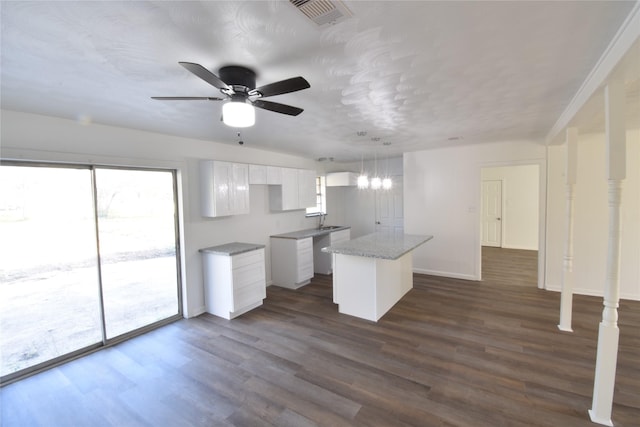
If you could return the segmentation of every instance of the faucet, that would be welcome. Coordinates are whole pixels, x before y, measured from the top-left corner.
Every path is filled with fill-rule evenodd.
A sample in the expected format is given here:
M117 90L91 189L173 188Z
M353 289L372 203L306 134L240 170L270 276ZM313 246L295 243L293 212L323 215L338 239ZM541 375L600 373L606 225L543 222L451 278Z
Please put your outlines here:
M320 212L319 217L319 222L318 229L321 229L324 225L325 218L326 214L322 212Z

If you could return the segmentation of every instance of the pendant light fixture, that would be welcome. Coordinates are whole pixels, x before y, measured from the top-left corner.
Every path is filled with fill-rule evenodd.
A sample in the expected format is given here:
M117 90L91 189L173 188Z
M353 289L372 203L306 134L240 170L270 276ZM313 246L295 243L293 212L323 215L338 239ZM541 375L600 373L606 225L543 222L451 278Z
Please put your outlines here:
M375 174L373 178L371 180L371 187L373 190L377 190L381 188L382 186L382 179L378 176L377 163L377 153L374 153L374 168Z
M389 175L389 157L388 154L385 160L385 176L382 180L382 189L386 190L390 190L391 189L393 185L391 177ZM386 141L388 142L383 142L383 146L387 146L387 147L391 145L391 142Z
M388 156L386 159L386 172L383 178L378 173L377 156L377 152L374 150L374 173L373 177L369 178L364 169L364 155L361 156L361 169L360 174L357 179L357 189L388 190L394 186L392 180L388 173L389 168L388 161ZM372 137L371 139L375 145L380 141L380 137ZM365 136L366 132L363 131L356 133L360 136ZM383 142L382 146L390 146L391 142Z
M385 177L382 181L382 187L384 190L388 190L392 188L392 181L390 177Z
M360 175L357 179L357 185L358 189L367 189L369 186L369 181L368 177L364 172L363 160L363 156L362 154L361 161L361 171Z

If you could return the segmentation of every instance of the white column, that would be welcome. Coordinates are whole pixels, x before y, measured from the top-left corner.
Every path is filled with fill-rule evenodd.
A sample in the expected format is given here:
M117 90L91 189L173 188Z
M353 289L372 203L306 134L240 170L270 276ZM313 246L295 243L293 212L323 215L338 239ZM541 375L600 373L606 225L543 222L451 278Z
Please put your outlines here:
M626 134L624 106L625 102L625 93L623 81L616 79L609 82L605 89L606 135L607 147L608 191L609 213L609 230L607 272L604 294L604 305L602 321L599 326L599 331L592 408L588 411L592 422L612 426L611 418L617 360L619 332L617 322L618 316L621 233L621 197L622 181L626 175Z
M565 245L563 268L562 285L560 311L560 321L558 328L563 331L572 332L572 304L573 282L573 258L574 202L575 186L577 179L577 145L578 133L577 128L568 128L566 132L567 152L567 156L565 172L566 180L566 223L567 231Z

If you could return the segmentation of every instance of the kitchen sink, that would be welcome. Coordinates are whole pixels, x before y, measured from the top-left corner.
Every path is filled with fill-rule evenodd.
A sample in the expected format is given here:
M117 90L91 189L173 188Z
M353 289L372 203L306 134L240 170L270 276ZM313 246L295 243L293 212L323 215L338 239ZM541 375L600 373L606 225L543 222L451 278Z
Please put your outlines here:
M318 229L320 230L331 230L339 228L341 228L344 226L327 225L329 226L323 226Z

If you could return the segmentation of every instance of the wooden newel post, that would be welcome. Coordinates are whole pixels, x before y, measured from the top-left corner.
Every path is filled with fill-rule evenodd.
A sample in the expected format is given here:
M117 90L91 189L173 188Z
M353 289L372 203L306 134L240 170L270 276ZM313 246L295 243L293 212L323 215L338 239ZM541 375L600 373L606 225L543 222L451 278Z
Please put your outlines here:
M603 316L599 328L597 355L592 406L589 413L592 422L613 426L611 419L618 350L619 330L617 325L620 281L621 222L622 181L626 175L626 133L624 107L625 95L623 81L616 79L609 82L605 90L606 135L607 147L609 226L609 233L606 282L605 283Z
M577 148L578 132L576 128L568 128L566 132L567 150L566 171L566 224L567 230L564 255L560 312L560 321L557 327L563 331L572 332L572 305L573 283L573 246L574 212L575 186L577 179Z

